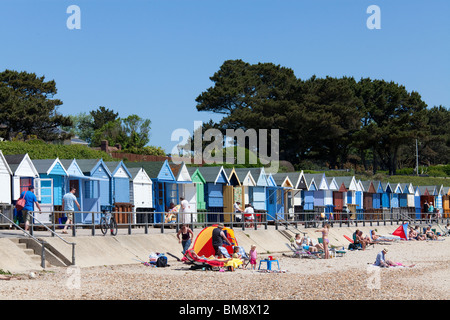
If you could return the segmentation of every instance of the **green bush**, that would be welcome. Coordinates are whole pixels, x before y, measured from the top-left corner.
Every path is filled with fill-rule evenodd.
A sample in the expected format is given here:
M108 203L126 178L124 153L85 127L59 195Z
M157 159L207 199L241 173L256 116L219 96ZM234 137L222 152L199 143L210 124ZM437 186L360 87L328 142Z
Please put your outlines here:
M24 154L28 153L31 159L53 159L57 158L64 159L99 159L101 158L106 161L110 161L114 159L106 153L98 150L95 150L83 145L63 145L49 144L39 140L31 140L26 142L20 141L4 141L0 142L0 149L4 155Z

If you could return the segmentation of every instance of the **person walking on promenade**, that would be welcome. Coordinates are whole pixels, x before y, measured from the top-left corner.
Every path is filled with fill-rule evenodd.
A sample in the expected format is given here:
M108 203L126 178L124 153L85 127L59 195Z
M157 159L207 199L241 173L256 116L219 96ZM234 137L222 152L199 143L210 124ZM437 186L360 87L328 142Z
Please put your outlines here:
M79 211L81 211L81 207L77 200L76 195L75 197L76 190L73 186L70 190L70 192L66 193L63 197L62 204L63 210L66 212L67 218L64 228L62 232L63 234L67 234L67 229L70 224L74 221L74 217L75 205L77 206Z

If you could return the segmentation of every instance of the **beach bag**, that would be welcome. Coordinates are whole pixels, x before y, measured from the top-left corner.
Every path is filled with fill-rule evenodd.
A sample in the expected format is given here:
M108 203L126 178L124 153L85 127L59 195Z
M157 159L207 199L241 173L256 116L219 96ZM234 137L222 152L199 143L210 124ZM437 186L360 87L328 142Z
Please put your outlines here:
M26 202L25 198L26 192L23 197L24 198L19 198L16 203L16 206L15 206L18 211L22 210L25 207L26 203Z
M160 256L159 256L156 262L156 267L165 267L169 266L167 264L167 257L163 255L162 255Z

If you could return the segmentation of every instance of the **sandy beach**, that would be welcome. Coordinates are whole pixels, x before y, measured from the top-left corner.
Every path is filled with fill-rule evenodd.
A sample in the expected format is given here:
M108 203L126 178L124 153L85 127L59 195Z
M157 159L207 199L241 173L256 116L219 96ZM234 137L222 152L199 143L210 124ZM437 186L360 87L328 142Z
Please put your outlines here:
M0 299L7 300L25 299L52 300L375 300L448 300L450 296L450 240L447 236L444 241L404 241L387 245L378 244L363 251L347 251L344 257L336 257L328 260L322 259L302 259L290 257L290 253L274 255L279 260L281 272L267 272L237 269L233 272L190 270L189 265L172 260L168 268L156 268L139 263L122 265L80 268L76 267L62 268L53 268L36 273L34 278L30 278L28 274L16 274L9 280L0 280ZM399 267L385 269L370 267L377 255L384 247L388 248L387 259L407 265L415 264L413 268ZM211 289L220 286L220 291Z

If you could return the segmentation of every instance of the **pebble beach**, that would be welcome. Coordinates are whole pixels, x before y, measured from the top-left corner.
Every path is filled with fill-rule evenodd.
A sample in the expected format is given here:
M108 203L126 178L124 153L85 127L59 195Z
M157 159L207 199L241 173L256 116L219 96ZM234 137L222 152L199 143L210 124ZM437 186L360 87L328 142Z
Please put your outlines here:
M446 237L439 241L404 241L385 245L377 244L364 250L349 251L342 257L323 259L293 258L290 253L271 254L279 261L280 271L240 269L222 272L216 271L190 270L190 265L169 258L169 267L159 268L148 266L138 262L132 264L79 268L75 267L63 268L51 268L31 274L13 274L9 280L0 280L0 299L7 300L191 300L448 300L450 296L450 238ZM405 267L378 268L371 266L377 255L384 247L388 249L387 259L407 265L415 264L413 268ZM222 290L211 290L218 286Z

